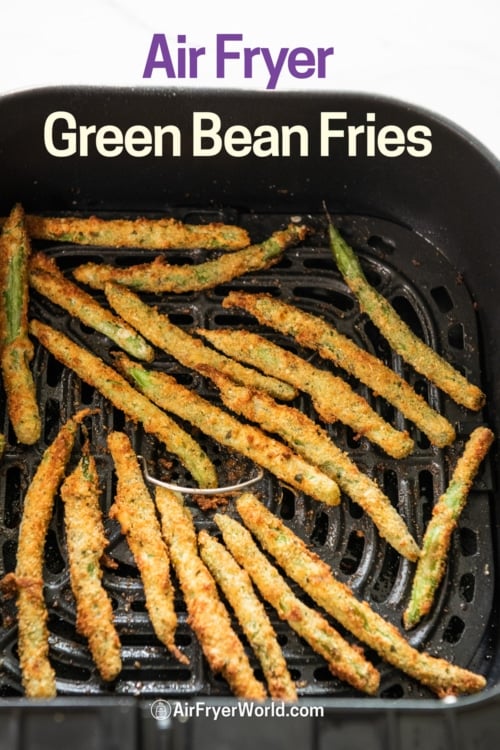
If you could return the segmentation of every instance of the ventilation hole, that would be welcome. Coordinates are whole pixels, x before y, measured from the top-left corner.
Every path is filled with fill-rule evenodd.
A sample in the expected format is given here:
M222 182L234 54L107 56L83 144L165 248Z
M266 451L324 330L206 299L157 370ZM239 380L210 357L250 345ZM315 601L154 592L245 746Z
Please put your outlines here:
M354 300L343 293L330 289L332 288L310 287L297 287L293 290L295 296L318 301L330 305L343 312L350 312L354 307Z
M430 446L430 441L427 437L426 435L419 431L417 431L417 435L416 436L415 441L418 447L423 450L427 450Z
M258 681L262 682L266 681L265 680L264 674L261 668L257 666L254 666L254 675ZM248 649L248 643L246 639L247 638L243 638L245 644Z
M428 384L423 379L417 379L414 384L414 390L426 400L428 400Z
M292 263L291 259L289 258L285 255L281 259L275 266L275 268L280 269L286 269L291 268L293 264Z
M8 540L3 544L2 549L3 564L5 573L13 572L16 567L16 563L17 543L12 540Z
M9 420L8 427L8 435L7 442L12 445L15 445L17 442L17 437L14 430L11 422Z
M147 649L151 647L153 636L148 632L140 632L130 633L120 632L120 641L123 647L134 647L138 649Z
M382 399L377 399L378 406L377 410L382 418L388 423L392 424L395 417L396 410L394 406Z
M182 613L187 613L187 609L185 601L183 597L177 598L179 597L176 597L174 605L177 614ZM177 581L176 586L176 590L178 591L179 589L179 585Z
M420 472L419 471L418 485L422 515L422 522L423 528L426 528L430 520L432 515L434 491L433 482L433 477L430 471L425 470Z
M176 644L180 647L186 648L192 644L193 640L191 634L187 632L185 633L181 633L177 632L175 638Z
M474 597L475 585L475 579L474 575L470 573L466 573L461 577L459 585L459 590L460 594L465 601L471 603Z
M378 235L372 235L367 239L367 244L374 249L385 255L390 255L394 253L396 246L393 240L386 238L381 237Z
M280 505L280 516L286 520L290 520L294 517L295 513L295 495L292 491L287 488L283 488L282 497Z
M409 301L409 300L403 297L395 297L392 301L393 306L400 316L407 324L414 333L420 338L424 339L424 333L419 316L417 314L413 306Z
M464 350L464 332L463 327L461 323L457 323L448 327L448 341L451 346L456 349L460 350Z
M95 391L93 387L89 385L84 381L81 381L80 386L80 399L82 406L88 406L92 404L95 396Z
M197 376L195 376L191 373L185 372L180 372L175 375L175 378L179 384L184 386L188 388L195 388Z
M400 558L397 552L389 545L387 545L381 570L379 575L372 588L371 596L374 601L378 603L385 601L389 595L394 585L398 571Z
M79 256L74 256L70 254L58 257L56 260L59 270L64 271L71 270L82 261ZM102 263L102 256L94 262ZM87 255L85 260L87 263Z
M181 327L192 327L194 324L194 319L192 314L186 313L175 312L173 313L169 313L169 320L174 324Z
M380 694L382 698L389 699L399 699L404 697L404 691L402 685L396 684L384 689Z
M381 335L379 330L370 320L366 320L364 324L364 332L372 346L374 354L386 364L391 360L391 350L385 338Z
M60 406L59 402L53 399L48 399L45 406L44 423L44 437L47 444L50 444L56 436L60 426Z
M115 553L113 556L113 560L116 565L113 571L113 574L116 579L136 579L141 578L138 569L132 564L117 559L117 555ZM133 608L132 603L129 607Z
M443 634L443 640L449 643L454 644L458 643L463 633L465 628L465 624L459 617L454 615L450 619L446 628Z
M217 313L219 314L214 315L213 322L215 328L222 328L227 327L236 329L240 327L246 328L250 328L255 322L250 315L246 316L245 314Z
M56 673L57 677L63 680L68 680L81 683L90 681L90 671L85 668L77 666L73 664L63 663L59 661L56 665Z
M344 430L345 434L345 440L348 447L352 449L356 449L360 447L360 441L359 437L350 427L346 425Z
M284 338L279 338L274 337L273 342L281 348L299 356L302 356L310 361L318 355L308 352L304 354L302 353L303 351L297 344L294 340L288 340ZM331 369L333 369L333 364L329 363L331 365Z
M359 519L363 517L364 512L361 506L354 501L350 497L347 500L347 508L350 515L353 519Z
M415 381L414 388L415 391L424 398L424 400L428 402L428 387L427 383L423 380L419 380ZM429 448L430 442L427 436L422 432L418 429L416 440L418 447L425 449Z
M113 408L112 417L112 421L114 431L124 431L126 423L126 418L123 412Z
M348 540L346 551L340 562L340 568L342 572L348 575L352 575L358 568L363 554L365 543L365 538L360 532L352 531Z
M396 472L392 470L386 470L383 475L383 488L386 495L390 500L393 506L397 508L399 499L398 484L398 478Z
M295 297L310 300L314 300L320 302L320 303L333 304L340 309L346 311L352 309L354 302L344 295L339 293L332 293L331 289L327 289L315 286L316 287L294 287L293 292Z
M324 545L326 541L328 533L329 525L329 519L326 513L322 512L316 516L314 527L310 537L310 540L313 545Z
M317 682L331 682L334 678L331 671L325 666L322 666L315 669L313 673L314 680Z
M5 496L4 521L7 528L14 528L19 525L21 516L21 509L20 504L21 488L22 472L18 466L13 466L7 469L5 481Z
M46 382L48 386L54 388L59 385L63 375L64 371L64 366L57 361L53 356L49 355L45 372L46 372Z
M310 269L328 270L331 271L332 269L332 261L328 258L313 257L311 258L305 258L303 262L304 267Z
M56 260L58 267L62 270L71 270L82 263L82 257L77 251L73 256L72 254L66 255L58 255ZM92 254L85 251L84 258L84 263L102 264L105 260L102 255Z
M84 637L75 630L74 623L63 619L51 614L48 627L51 633L62 640L71 641L77 644L85 645L88 641Z
M54 574L59 574L65 569L65 562L60 552L55 532L51 529L47 533L46 547L45 548L46 552L45 561L47 569Z
M452 309L454 305L450 295L447 289L443 286L439 286L432 289L430 291L432 297L436 303L439 309L443 313L447 313Z
M365 276L370 285L374 288L378 288L380 286L382 279L381 275L371 266L364 266L363 268Z
M80 331L83 335L83 336L87 337L91 336L95 334L95 329L87 325L82 322L78 322L77 324L79 327Z
M477 538L476 532L468 528L464 527L459 529L459 535L461 551L463 556L471 556L477 554L478 547Z

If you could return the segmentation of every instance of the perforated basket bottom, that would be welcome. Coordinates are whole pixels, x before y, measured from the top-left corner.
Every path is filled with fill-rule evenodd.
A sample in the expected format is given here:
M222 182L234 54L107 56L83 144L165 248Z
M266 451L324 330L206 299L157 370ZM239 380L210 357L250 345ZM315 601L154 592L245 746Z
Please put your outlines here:
M191 661L188 666L178 664L155 637L146 612L142 585L132 557L115 523L107 519L115 484L112 462L106 450L106 435L110 429L126 430L137 450L147 457L160 475L165 449L38 346L34 366L44 423L43 439L33 450L16 446L4 411L0 415L0 426L11 438L0 469L0 534L2 574L13 570L23 497L45 447L51 442L63 422L82 405L100 408L88 425L102 484L102 505L109 542L109 554L118 567L106 570L104 580L111 597L122 646L123 670L113 685L102 683L89 655L84 639L76 633L74 602L69 583L61 506L58 498L46 546L46 593L49 610L50 646L59 694L132 694L154 696L228 695L227 684L209 671L188 622L181 592L175 596L179 620L177 641ZM473 414L455 405L395 357L349 294L331 259L321 218L305 217L317 229L304 246L287 251L284 261L269 271L246 276L203 294L143 296L182 327L243 327L262 333L323 367L332 367L312 352L300 349L291 339L258 325L249 314L222 308L222 300L231 289L268 292L312 313L320 314L403 375L457 427L457 444L445 450L435 449L410 423L360 384L351 383L369 402L398 428L407 428L417 444L413 455L402 461L393 460L340 424L327 426L332 438L354 461L383 487L419 542L435 501L445 488L452 466L474 426L487 421L487 414ZM477 383L481 381L479 338L473 303L462 279L430 243L403 227L373 218L338 217L344 232L360 253L369 278L392 302L413 329ZM490 528L491 473L486 463L478 477L452 543L449 566L431 615L408 636L413 645L485 674L492 655L495 562ZM256 488L262 500L331 565L336 575L391 622L399 626L411 584L413 567L380 539L372 523L359 506L344 497L340 507L329 508L284 486L267 474ZM284 654L302 696L351 697L354 691L331 675L324 662L269 608ZM68 333L75 340L110 362L111 343L33 292L31 314ZM0 695L22 695L16 644L15 608L13 602L5 602L0 636L3 666L0 676ZM65 272L88 259L127 264L145 260L144 252L44 244ZM380 696L394 698L429 696L428 691L369 652L382 674ZM188 371L159 350L154 366L174 374L202 394L216 401L216 393L204 379ZM248 228L253 238L263 238L291 217L267 215L240 215L237 220ZM222 482L230 464L227 452L204 435L195 435L217 465ZM197 526L212 529L211 513L202 511L188 498ZM169 479L190 482L174 459ZM309 400L301 395L295 404L314 417ZM167 257L186 263L188 254L175 251ZM209 257L201 250L188 255L197 262ZM230 501L226 512L234 512Z

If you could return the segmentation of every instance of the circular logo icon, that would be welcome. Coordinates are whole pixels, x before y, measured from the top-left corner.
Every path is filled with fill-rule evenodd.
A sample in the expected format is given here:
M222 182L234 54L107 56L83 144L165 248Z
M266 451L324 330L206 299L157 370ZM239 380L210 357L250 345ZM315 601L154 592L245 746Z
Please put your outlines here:
M152 717L159 721L167 720L171 717L172 709L170 703L166 700L160 699L156 699L151 705L150 710Z

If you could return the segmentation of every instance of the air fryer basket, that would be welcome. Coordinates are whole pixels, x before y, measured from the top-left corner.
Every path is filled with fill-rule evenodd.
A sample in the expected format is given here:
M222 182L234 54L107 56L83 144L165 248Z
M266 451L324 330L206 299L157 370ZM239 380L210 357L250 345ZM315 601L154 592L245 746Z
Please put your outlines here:
M150 300L182 327L248 327L289 346L291 341L259 325L248 314L222 308L222 299L232 288L267 292L325 317L408 378L457 428L458 441L452 449L438 450L387 406L362 389L374 406L415 438L417 448L410 458L395 462L338 424L329 428L336 443L383 486L419 540L434 501L445 487L449 469L474 426L485 422L498 432L496 371L499 355L495 346L497 270L495 254L500 238L496 207L500 198L500 173L494 159L455 126L395 101L361 95L319 95L69 89L49 89L6 97L0 104L1 214L20 200L28 212L95 213L105 216L172 215L190 222L220 220L243 225L256 241L298 216L315 229L302 248L290 250L275 268L246 276L202 294L164 295ZM453 540L450 565L433 613L409 635L412 644L487 675L489 685L483 694L445 705L416 683L375 658L383 678L377 698L363 698L334 678L309 648L275 617L274 622L303 704L322 704L324 718L266 723L273 746L299 739L304 747L358 747L363 741L375 747L442 747L494 747L500 661L497 621L498 522L495 509L496 483L495 449L479 474ZM60 508L56 510L47 545L47 597L49 602L52 658L58 677L59 698L45 706L34 706L22 697L11 608L6 610L1 631L2 657L0 721L24 750L39 721L51 738L51 717L61 711L70 733L84 714L93 717L94 747L104 747L110 724L124 748L165 741L164 731L182 747L217 746L227 736L240 743L266 734L259 722L226 721L222 726L203 718L165 727L152 718L148 708L155 699L231 701L225 683L210 673L187 624L182 597L178 595L179 643L191 659L189 668L174 662L155 638L146 615L141 585L127 548L113 522L107 524L111 555L119 566L106 574L123 646L124 670L112 688L102 684L74 627L75 613L68 580ZM216 111L225 124L302 123L315 133L320 111L345 110L354 121L375 110L378 124L429 124L433 133L433 151L427 158L319 156L313 148L308 158L192 157L153 159L78 157L58 160L46 154L41 137L45 116L58 109L71 111L81 123L150 124L174 122L189 134L192 111ZM353 502L327 509L266 476L258 488L268 505L329 562L339 576L389 620L399 626L413 570L380 540L369 518ZM369 277L391 300L412 327L488 393L485 413L475 414L459 408L404 366L361 313L342 281L329 254L322 206L324 201L360 254ZM105 511L112 502L114 472L105 450L106 432L114 428L128 430L136 447L160 469L158 446L38 347L34 365L44 420L43 444L51 441L59 424L81 404L103 407L91 422L92 443L98 457ZM42 448L23 450L13 445L6 452L0 472L2 573L13 569L23 490L37 463ZM110 343L33 293L31 311L108 360ZM87 258L130 264L144 258L143 252L40 243L66 272ZM206 382L158 352L157 364L210 398L218 398ZM207 438L200 438L224 476L228 455ZM210 517L191 503L198 526L211 527ZM195 261L206 259L206 253L195 251ZM311 352L295 350L319 364ZM1 411L3 430L8 430L6 415ZM185 252L170 256L183 263ZM304 397L300 408L311 410Z

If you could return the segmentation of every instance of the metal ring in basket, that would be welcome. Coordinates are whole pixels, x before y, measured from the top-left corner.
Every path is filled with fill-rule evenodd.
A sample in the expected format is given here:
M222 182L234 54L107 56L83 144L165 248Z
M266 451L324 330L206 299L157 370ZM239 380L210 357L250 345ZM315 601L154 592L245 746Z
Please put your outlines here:
M256 476L237 484L222 487L212 488L202 488L181 486L158 479L150 474L148 470L146 460L142 455L136 456L142 464L144 476L149 483L184 494L212 496L222 494L229 494L236 493L254 484L262 479L264 474L263 470L259 467Z

